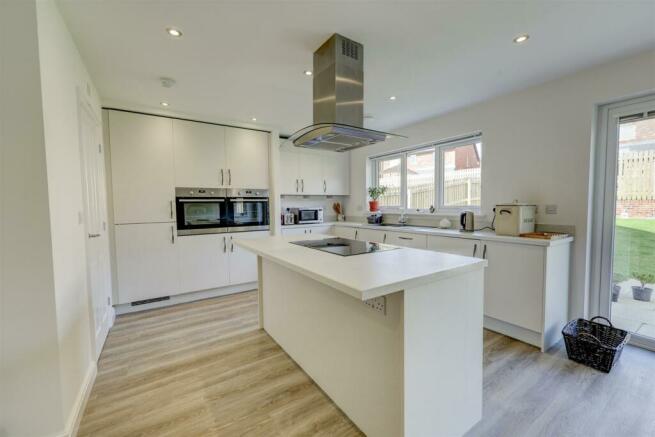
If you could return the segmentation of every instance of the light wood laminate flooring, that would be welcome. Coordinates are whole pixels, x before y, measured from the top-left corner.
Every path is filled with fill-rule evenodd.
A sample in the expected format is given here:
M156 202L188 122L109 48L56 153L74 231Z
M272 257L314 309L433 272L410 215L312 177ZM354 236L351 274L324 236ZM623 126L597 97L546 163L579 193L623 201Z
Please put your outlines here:
M257 328L257 296L254 291L153 310L119 316L109 335L98 365L98 374L79 429L80 436L361 436L359 430L265 332ZM568 361L562 347L542 355L536 348L485 330L484 337L484 419L470 431L469 436L623 436L638 437L655 435L655 353L628 347L619 363L609 376Z

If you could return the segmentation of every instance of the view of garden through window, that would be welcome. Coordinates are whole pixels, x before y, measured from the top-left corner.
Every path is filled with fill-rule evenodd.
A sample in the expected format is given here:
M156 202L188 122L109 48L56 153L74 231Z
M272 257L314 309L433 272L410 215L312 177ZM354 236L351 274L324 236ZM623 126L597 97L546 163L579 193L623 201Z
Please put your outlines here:
M655 284L655 118L620 123L616 197L616 223L614 241L612 305L611 310L613 323L619 327L655 339L655 305L652 301L652 289Z
M463 145L443 150L443 206L451 208L455 207L470 206L479 207L481 199L481 142Z

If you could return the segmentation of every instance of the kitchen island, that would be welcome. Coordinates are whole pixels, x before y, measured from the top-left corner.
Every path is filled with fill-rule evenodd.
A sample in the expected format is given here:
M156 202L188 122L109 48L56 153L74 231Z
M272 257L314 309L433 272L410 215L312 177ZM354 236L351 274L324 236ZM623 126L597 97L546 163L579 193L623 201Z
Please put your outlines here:
M237 245L258 255L260 325L367 436L461 436L480 420L482 408L482 367L483 275L486 260L408 248L400 248L351 256L342 256L290 243L294 241L316 239L316 235L235 241Z

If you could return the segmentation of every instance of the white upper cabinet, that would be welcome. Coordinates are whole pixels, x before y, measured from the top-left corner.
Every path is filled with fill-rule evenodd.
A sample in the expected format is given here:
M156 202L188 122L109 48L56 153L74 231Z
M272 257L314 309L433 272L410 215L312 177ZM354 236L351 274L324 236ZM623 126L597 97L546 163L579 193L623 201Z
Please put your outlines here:
M227 167L227 186L237 188L269 189L269 133L237 128L226 127L225 144Z
M326 152L307 150L295 150L290 147L283 147L280 151L280 194L327 195L350 195L349 180L349 155L345 153Z
M349 153L342 153L328 152L324 154L323 167L323 187L325 194L332 195L350 195L350 164Z
M175 167L175 183L177 187L201 187L214 188L227 186L227 169L225 145L225 127L211 124L180 120L173 120L173 136Z
M172 140L172 119L118 111L109 111L109 122L114 218L115 224L159 222L173 221L174 215L173 207L175 182L173 145Z

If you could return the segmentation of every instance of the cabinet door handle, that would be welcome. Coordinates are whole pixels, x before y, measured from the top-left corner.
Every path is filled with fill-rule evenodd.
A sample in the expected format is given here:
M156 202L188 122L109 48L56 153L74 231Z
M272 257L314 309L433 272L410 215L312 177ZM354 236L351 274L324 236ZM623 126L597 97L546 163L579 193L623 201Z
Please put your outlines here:
M301 191L304 192L304 179L301 179Z
M358 237L358 230L356 230L355 233L355 239L359 238Z
M404 240L413 240L413 238L400 236L397 238Z
M228 174L228 185L231 185L231 169L229 169L227 170Z
M485 243L483 250L483 259L486 259L487 250L487 246Z
M309 233L312 234L312 229L309 229Z
M174 230L174 226L171 226L171 243L174 244L175 244L175 237Z
M300 191L299 190L299 179L296 179L296 192Z
M226 238L224 235L223 240L223 244L224 242L223 248L223 252L226 253L227 251Z
M95 233L91 234L92 233L88 234L88 238L95 238L100 237L101 234L99 233Z
M385 233L383 236L383 243L386 243L387 234Z
M324 187L324 194L327 190L326 180L324 180L324 185L323 183Z
M475 257L476 256L477 248L477 243L475 244L474 245L472 257Z
M173 200L169 201L170 214L170 218L173 219L173 201L171 201Z
M224 184L224 170L222 169L220 169L221 181L220 185L223 186Z
M230 252L234 252L234 245L233 240L231 235L230 237Z

